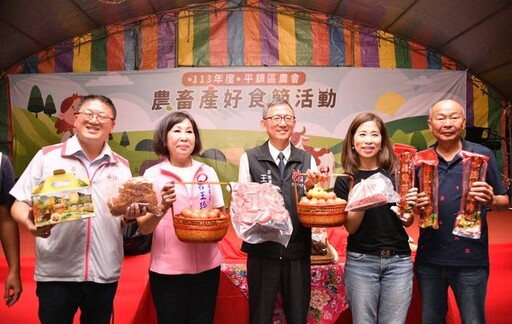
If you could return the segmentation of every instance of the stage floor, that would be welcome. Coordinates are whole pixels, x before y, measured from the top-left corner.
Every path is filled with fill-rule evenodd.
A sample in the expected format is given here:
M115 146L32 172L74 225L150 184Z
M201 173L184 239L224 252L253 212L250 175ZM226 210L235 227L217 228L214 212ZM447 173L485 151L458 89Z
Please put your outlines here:
M492 212L488 215L489 233L491 248L491 272L488 297L488 313L494 318L502 319L506 322L509 318L509 311L512 307L512 299L505 296L512 296L512 287L505 283L512 278L512 217L512 210L502 212ZM115 317L115 323L133 323L133 318L141 300L148 277L149 254L144 256L126 257L123 266L121 278L114 305ZM21 244L23 292L18 303L11 308L7 308L4 304L0 305L0 323L38 323L37 314L37 298L35 294L35 283L33 279L34 264L35 260L34 253L34 239L26 230L20 229ZM0 251L0 287L3 292L3 282L7 272L7 265L2 251ZM413 224L408 230L409 235L417 242L418 230L417 225ZM460 323L458 319L454 318L449 323ZM491 324L503 322L490 320L487 321ZM340 255L344 255L344 251L340 251Z

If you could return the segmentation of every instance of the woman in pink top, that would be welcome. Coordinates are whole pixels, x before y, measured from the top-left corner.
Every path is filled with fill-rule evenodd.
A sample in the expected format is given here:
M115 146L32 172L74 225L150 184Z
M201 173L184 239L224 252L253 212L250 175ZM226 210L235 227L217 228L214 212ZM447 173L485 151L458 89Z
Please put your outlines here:
M153 233L153 237L149 275L151 289L159 323L213 323L220 273L220 266L223 260L220 250L216 243L184 243L177 238L174 231L172 210L162 215L147 214L136 219L143 233ZM162 162L148 169L143 175L153 179L158 194L165 187L174 187L176 198L173 207L175 213L180 213L183 208L207 209L224 208L221 185L197 184L183 184L189 182L219 182L218 177L213 168L192 159L192 155L201 152L201 141L198 127L191 116L182 112L175 112L166 116L160 123L154 135L155 153L163 158Z

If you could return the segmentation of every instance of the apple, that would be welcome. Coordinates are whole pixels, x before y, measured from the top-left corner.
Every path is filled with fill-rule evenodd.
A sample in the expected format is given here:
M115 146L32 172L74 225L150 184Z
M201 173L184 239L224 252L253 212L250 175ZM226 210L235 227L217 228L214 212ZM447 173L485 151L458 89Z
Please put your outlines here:
M219 209L214 209L210 210L193 208L183 208L181 212L181 215L186 218L220 218L222 215Z
M218 209L213 209L209 212L212 213L214 219L215 218L219 218L221 215L222 214L220 210Z
M300 200L299 204L302 205L309 205L309 198L307 196L303 196Z
M310 193L311 197L318 199L323 199L324 197L324 189L318 186L315 186L309 190L308 193Z
M217 214L214 210L216 209L209 211L207 213L207 217L210 218L218 218ZM220 213L219 214L220 216Z
M325 192L324 194L324 198L325 200L332 199L334 200L336 198L336 194L333 192Z
M342 204L347 203L347 201L341 198L338 197L334 199L336 205L337 204Z
M193 212L191 208L183 208L181 211L181 215L184 217L192 217L192 214Z
M318 199L313 197L313 199L312 197L309 201L309 205L313 206L314 205L318 205Z

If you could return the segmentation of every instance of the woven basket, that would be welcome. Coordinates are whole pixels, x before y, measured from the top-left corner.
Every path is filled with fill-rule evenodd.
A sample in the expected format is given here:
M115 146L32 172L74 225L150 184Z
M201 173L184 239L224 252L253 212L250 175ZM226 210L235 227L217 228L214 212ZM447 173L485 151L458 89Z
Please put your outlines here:
M174 227L176 235L180 241L191 243L211 243L220 241L226 234L229 226L230 220L229 216L226 214L221 214L220 218L203 219L201 218L185 218L180 214L178 214L173 216Z
M342 204L334 205L319 205L313 206L301 205L297 205L298 215L300 222L306 227L331 227L342 226L346 219L347 214L345 211L346 203Z
M175 233L179 240L188 243L212 243L220 241L226 235L230 222L230 217L228 213L221 213L220 218L197 218L185 217L180 214L174 214L174 210L172 210ZM216 185L222 185L231 186L226 182L181 182L178 184L193 184ZM231 200L231 189L229 189L228 203L226 209L224 210L229 211Z
M333 227L342 226L346 220L347 214L345 210L347 203L332 205L334 204L316 205L302 205L297 203L298 218L305 227ZM350 182L350 188L352 188L353 182L353 177L348 174L332 174L329 176L345 176L349 178ZM297 178L294 178L294 184L296 201L299 202ZM304 176L307 174L300 174L300 176Z

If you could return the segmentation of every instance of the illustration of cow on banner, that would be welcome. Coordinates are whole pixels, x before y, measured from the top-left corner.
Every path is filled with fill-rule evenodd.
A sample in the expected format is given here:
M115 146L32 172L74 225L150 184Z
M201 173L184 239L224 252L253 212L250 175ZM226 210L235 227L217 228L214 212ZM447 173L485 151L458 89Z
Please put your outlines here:
M296 147L304 150L310 153L314 158L320 172L328 174L331 174L335 172L335 159L334 155L329 148L322 147L320 148L309 146L304 143L311 141L309 137L305 136L306 130L305 126L303 126L303 130L300 132L294 132L290 139L291 143ZM331 179L331 185L333 185L335 179Z

